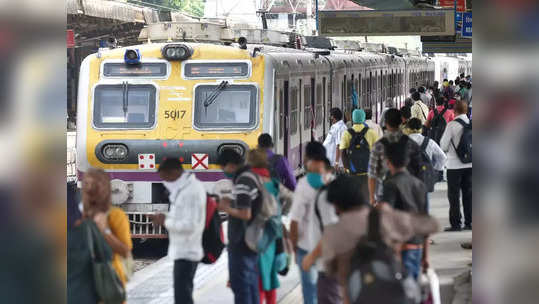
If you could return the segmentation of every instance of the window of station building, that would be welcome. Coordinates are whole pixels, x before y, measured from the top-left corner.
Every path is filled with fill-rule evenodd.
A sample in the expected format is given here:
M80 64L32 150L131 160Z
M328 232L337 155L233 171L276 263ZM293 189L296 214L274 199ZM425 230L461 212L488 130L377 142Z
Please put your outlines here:
M249 64L246 62L186 62L184 65L184 76L187 78L225 78L223 77L232 78L245 78L249 76Z
M103 76L106 77L165 77L167 74L167 63L161 62L144 62L137 65L129 65L122 62L115 62L113 63L105 63L103 66Z
M133 84L123 83L125 84L101 85L96 86L94 93L94 101L93 118L94 126L98 128L133 128L137 129L144 128L151 128L155 122L156 96L156 90L155 86L148 84Z
M254 85L237 85L235 84L226 86L219 90L219 85L200 85L195 88L195 93L194 126L200 129L248 129L256 126L258 91Z
M291 108L290 115L290 134L293 135L297 133L298 127L298 91L297 87L292 87L290 90L290 110Z

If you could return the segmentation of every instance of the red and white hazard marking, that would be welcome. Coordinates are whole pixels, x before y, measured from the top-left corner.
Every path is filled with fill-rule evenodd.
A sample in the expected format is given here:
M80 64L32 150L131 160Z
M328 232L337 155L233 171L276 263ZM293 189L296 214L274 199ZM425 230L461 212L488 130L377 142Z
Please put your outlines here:
M192 154L191 159L192 165L192 169L195 170L207 170L208 168L208 160L209 162L208 154L196 153L194 154Z
M154 170L155 168L155 155L153 154L138 154L138 168L141 170Z

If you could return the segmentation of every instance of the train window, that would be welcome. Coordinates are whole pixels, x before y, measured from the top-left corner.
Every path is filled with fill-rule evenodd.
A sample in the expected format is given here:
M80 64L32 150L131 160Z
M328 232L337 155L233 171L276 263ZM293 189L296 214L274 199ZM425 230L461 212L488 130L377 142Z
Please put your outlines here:
M213 78L236 77L245 78L249 76L249 64L246 62L185 62L183 68L183 73L185 78Z
M292 87L290 91L290 109L291 107L290 116L290 134L292 135L297 133L298 127L298 92L297 87Z
M95 127L100 128L151 128L155 122L156 94L156 90L155 86L148 84L125 84L105 85L99 85L95 88L94 97L93 119Z
M311 122L312 118L311 95L311 87L305 84L304 89L304 129L310 129Z
M195 104L194 123L195 127L202 129L221 128L251 128L256 125L257 109L257 95L258 91L256 87L252 85L230 85L222 87L217 85L200 85L195 88Z
M323 110L323 92L322 85L317 83L316 88L316 105L315 118L316 126L320 126L322 124L324 115Z
M123 62L118 63L105 63L103 67L103 76L108 77L163 77L167 75L167 63L162 62L142 63L135 65L128 65Z

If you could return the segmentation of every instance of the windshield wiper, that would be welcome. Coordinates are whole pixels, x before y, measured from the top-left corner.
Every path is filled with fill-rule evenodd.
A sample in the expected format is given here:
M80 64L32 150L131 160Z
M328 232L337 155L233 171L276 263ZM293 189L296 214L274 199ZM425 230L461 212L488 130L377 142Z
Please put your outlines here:
M126 81L122 83L123 87L123 109L125 121L127 122L128 108L128 85L127 81Z
M222 91L223 90L227 87L228 83L228 81L222 81L217 88L214 89L208 97L204 100L203 104L205 108L206 112L207 110L207 109L216 99Z

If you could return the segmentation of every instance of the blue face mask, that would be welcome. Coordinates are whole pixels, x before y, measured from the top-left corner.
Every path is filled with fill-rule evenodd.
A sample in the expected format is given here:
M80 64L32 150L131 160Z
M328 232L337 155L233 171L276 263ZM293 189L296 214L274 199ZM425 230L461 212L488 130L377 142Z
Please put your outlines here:
M308 182L312 187L316 189L321 188L324 184L321 174L315 173L307 173L306 177Z
M236 175L233 173L223 172L226 177L230 179L231 179Z

